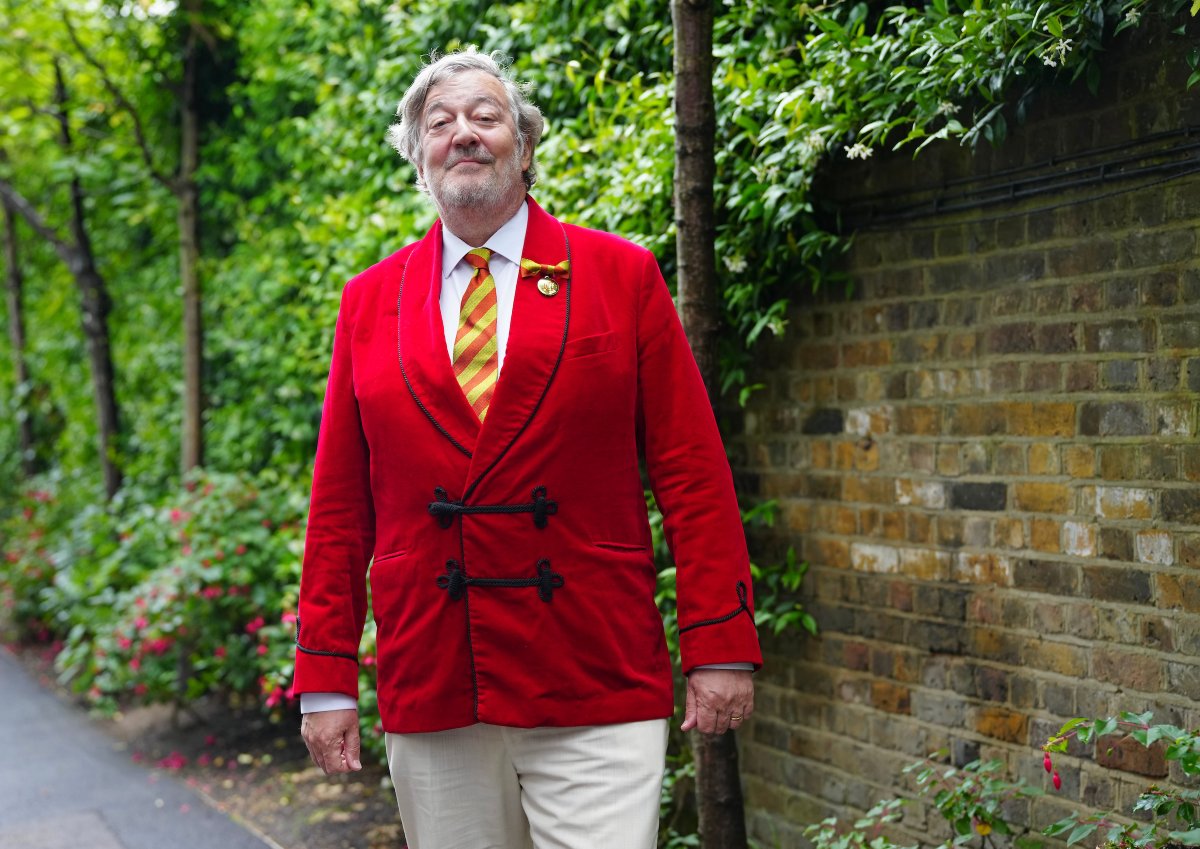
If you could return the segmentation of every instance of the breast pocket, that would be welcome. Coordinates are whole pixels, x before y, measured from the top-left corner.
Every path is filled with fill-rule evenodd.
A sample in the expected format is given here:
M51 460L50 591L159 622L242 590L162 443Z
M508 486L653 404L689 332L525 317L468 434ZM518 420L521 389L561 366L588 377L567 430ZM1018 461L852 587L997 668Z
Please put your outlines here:
M564 350L563 359L573 359L605 353L616 348L618 340L616 335L612 331L573 339L569 339Z

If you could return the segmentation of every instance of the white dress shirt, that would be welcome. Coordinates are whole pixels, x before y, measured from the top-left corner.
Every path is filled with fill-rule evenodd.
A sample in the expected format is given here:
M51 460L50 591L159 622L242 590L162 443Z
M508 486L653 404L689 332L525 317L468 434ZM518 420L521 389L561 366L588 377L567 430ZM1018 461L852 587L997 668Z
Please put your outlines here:
M516 214L489 238L485 246L494 252L488 264L496 287L497 301L497 339L499 368L503 367L513 308L528 220L528 204L522 203ZM439 302L444 328L448 356L453 363L453 350L458 328L462 300L475 269L463 258L473 247L442 226L442 283ZM356 699L341 693L310 692L301 694L301 712L309 713L340 709L356 709ZM697 668L752 670L754 666L749 662L705 665Z

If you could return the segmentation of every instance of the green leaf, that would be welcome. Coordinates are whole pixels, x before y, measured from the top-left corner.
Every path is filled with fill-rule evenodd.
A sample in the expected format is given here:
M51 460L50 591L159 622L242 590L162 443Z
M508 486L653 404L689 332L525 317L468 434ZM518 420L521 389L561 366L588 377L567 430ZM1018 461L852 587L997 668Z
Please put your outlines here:
M1093 833L1097 830L1097 824L1090 822L1081 822L1072 830L1067 840L1068 846L1074 845Z
M1054 36L1059 39L1063 38L1063 29L1061 21L1058 16L1051 16L1046 19L1045 24L1047 30Z

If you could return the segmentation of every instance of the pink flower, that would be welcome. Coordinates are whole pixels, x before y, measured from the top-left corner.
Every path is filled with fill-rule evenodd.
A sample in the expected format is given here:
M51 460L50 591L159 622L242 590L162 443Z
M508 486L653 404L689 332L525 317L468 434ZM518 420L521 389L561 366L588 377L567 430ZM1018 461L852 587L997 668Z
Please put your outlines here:
M218 586L210 586L202 589L202 594L206 599L210 599L220 598L224 593L223 587Z
M191 544L184 544L181 549L181 553L186 556L190 556L193 550Z
M148 689L147 685L140 682L134 686L134 694L138 696L144 696Z
M1061 789L1062 782L1060 776L1056 770L1052 776L1052 782L1056 790Z
M281 615L281 622L284 624L294 624L297 620L296 612L286 611Z
M173 508L170 512L170 520L172 524L179 524L188 518L188 514L180 509L178 508Z
M283 688L277 685L272 691L266 700L266 706L270 708L278 705L285 695Z
M1050 754L1047 752L1044 756L1043 765L1046 772L1048 773L1052 772L1052 762Z
M214 656L218 659L224 659L227 655L227 650L225 646L218 646L214 651Z
M234 551L238 555L244 555L247 550L245 545L239 544Z
M173 751L171 754L159 760L157 764L160 768L170 769L175 770L183 768L187 763L187 758L177 751Z
M134 627L139 630L146 629L148 622L146 618L142 616L140 616L135 619L134 623Z
M212 762L212 757L209 753L205 752L199 755L196 759L196 765L202 767L208 766Z
M136 607L140 608L144 608L146 606L146 602L143 597L136 598L134 603ZM152 594L154 591L152 589Z
M376 660L374 655L368 654L364 656L362 661L364 666L370 667L375 665Z
M261 644L257 646L257 654L260 656L266 655L268 652L268 648L265 644Z
M129 661L129 665L132 670L136 672L140 670L140 658L134 657Z
M122 650L128 650L132 645L132 641L130 638L123 636L119 636L117 639L118 647Z
M266 624L262 616L259 616L249 622L245 627L246 634L254 635Z

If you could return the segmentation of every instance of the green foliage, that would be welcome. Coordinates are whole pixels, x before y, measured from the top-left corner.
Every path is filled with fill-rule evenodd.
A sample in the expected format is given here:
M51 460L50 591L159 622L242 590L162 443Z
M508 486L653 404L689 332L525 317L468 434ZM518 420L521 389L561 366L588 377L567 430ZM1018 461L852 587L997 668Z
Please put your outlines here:
M959 768L942 763L947 752L941 751L906 767L903 772L914 776L918 795L931 798L932 806L949 826L951 837L942 845L946 849L978 843L979 847L994 847L998 834L1024 849L1041 845L1041 841L1029 837L1029 829L1014 829L1004 817L1004 806L1014 799L1038 796L1043 792L1021 780L1013 781L1004 776L1002 762L975 760ZM901 849L887 831L888 826L902 821L905 799L891 799L877 804L864 816L847 826L834 817L809 826L806 833L816 849Z
M1092 844L1098 835L1105 849L1162 849L1169 846L1200 846L1200 790L1193 787L1179 788L1162 788L1152 784L1138 798L1133 807L1133 815L1144 822L1117 821L1114 813L1074 813L1045 828L1044 834L1065 840L1068 846L1087 840ZM1147 748L1156 746L1162 749L1166 760L1177 764L1181 772L1190 779L1200 775L1200 731L1183 729L1170 724L1153 723L1153 714L1122 712L1119 716L1102 719L1073 718L1043 745L1047 772L1053 770L1051 753L1066 754L1073 739L1079 743L1100 745L1101 741L1119 736Z

